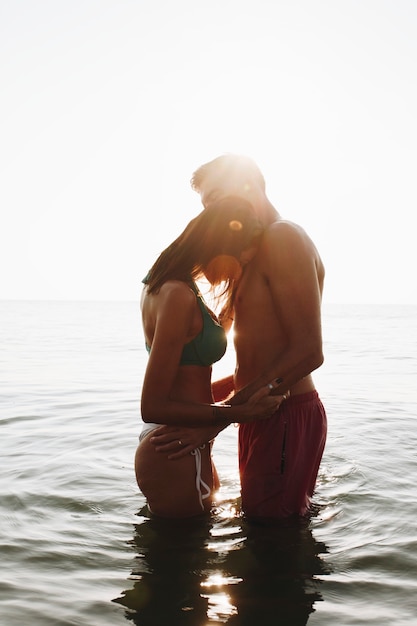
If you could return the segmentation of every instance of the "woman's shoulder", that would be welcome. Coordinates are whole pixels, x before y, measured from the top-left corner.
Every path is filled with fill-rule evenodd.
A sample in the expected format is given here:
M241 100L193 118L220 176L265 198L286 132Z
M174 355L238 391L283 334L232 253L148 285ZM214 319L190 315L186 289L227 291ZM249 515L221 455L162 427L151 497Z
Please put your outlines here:
M190 285L184 281L173 279L164 282L159 291L160 299L165 302L181 304L185 306L195 304L196 296Z

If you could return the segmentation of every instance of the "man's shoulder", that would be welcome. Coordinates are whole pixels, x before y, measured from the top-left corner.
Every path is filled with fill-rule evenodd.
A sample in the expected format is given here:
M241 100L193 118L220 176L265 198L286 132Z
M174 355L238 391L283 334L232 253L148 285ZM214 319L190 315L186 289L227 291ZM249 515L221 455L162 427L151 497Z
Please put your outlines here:
M282 240L280 241L310 239L302 226L292 221L280 218L270 224L265 231L265 235L264 239L267 241L274 240Z
M298 224L289 220L279 219L271 224L266 230L262 239L257 256L258 263L258 267L265 269L270 268L271 263L284 266L293 264L299 262L303 259L308 263L312 259L319 259L318 252L314 243L304 229Z

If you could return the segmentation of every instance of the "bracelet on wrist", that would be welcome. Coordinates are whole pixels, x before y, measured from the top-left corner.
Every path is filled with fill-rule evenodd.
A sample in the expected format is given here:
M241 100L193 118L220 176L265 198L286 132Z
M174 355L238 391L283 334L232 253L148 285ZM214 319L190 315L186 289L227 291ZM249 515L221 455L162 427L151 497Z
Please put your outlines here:
M219 425L228 424L232 422L225 416L222 416L220 409L222 407L230 407L231 409L231 405L220 404L222 405L213 404L212 406L211 404L212 410L213 420L216 425Z

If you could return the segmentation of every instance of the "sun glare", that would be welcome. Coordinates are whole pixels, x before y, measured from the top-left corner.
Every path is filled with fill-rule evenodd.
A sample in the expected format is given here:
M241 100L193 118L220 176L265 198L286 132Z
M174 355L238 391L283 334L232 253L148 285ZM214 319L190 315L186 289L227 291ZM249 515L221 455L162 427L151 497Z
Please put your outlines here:
M368 3L345 3L342 9L329 2L262 2L236 12L235 2L215 3L209 11L191 0L183 0L180 20L172 3L165 2L158 18L147 2L98 2L44 3L44 11L33 11L30 0L11 4L2 23L6 73L0 87L4 115L0 118L0 134L4 135L0 187L9 227L0 247L0 263L9 268L2 277L1 293L4 298L137 299L139 275L201 209L199 197L188 185L192 174L201 164L229 151L253 158L264 174L269 198L284 217L306 228L319 248L327 267L326 293L331 301L417 301L416 287L401 268L415 266L414 229L404 229L417 199L414 182L417 89L412 77L417 59L413 3ZM380 215L389 215L395 205L396 220L381 220ZM349 255L351 238L355 239L355 255ZM342 232L339 219L347 215ZM371 237L377 222L378 238Z
M219 572L218 573L214 573L207 578L207 580L201 583L201 587L208 592L201 595L208 600L207 616L211 619L217 621L223 621L233 615L237 614L237 607L232 603L230 595L222 588L242 582L242 578L228 577Z

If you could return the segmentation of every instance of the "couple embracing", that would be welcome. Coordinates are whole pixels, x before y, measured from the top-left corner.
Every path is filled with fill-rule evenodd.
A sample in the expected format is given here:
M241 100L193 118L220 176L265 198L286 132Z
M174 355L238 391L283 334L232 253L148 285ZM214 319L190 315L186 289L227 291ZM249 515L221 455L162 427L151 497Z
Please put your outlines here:
M153 515L169 518L183 518L209 513L219 481L211 455L212 442L220 431L233 423L239 423L238 450L243 514L250 520L275 520L308 514L326 439L327 423L325 411L315 388L311 373L322 364L321 304L324 276L324 267L316 247L302 228L280 216L267 197L264 177L256 164L245 156L225 154L199 167L192 176L191 186L200 196L204 208L160 255L145 277L141 303L143 330L149 357L142 388L141 405L143 425L135 458L136 479ZM236 360L235 373L219 381L211 381L212 365L225 354L228 331L232 325ZM211 285L217 306L217 315L207 306L196 283L203 278Z

